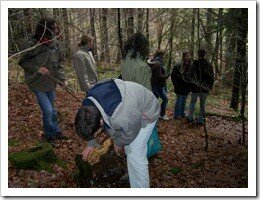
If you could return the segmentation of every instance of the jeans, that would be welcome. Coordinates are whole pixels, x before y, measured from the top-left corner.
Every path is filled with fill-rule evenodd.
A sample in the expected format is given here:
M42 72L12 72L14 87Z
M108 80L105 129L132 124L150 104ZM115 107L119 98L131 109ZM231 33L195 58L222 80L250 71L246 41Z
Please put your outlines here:
M198 120L200 123L204 123L205 111L205 104L208 93L192 93L191 95L190 110L188 118L191 122L192 121L194 120L193 115L195 108L195 104L196 104L198 97L200 100L200 110Z
M35 96L36 94L37 100L38 102L42 112L43 126L44 130L45 138L49 138L57 135L61 130L58 125L57 118L57 112L55 108L54 107L55 92L54 91L48 92L42 92L34 90Z
M185 107L186 103L187 95L178 95L177 93L177 97L174 109L174 118L183 117L185 117Z
M153 86L152 89L153 94L157 97L155 98L159 98L159 96L162 100L161 109L160 116L164 116L166 112L166 108L168 103L168 99L167 94L165 88L166 87L163 87Z
M157 121L154 122L149 124L144 128L141 128L136 138L128 145L124 147L126 155L127 155L127 164L128 172L130 183L131 188L149 188L150 186L149 171L148 167L147 148L147 144L150 137L152 133Z

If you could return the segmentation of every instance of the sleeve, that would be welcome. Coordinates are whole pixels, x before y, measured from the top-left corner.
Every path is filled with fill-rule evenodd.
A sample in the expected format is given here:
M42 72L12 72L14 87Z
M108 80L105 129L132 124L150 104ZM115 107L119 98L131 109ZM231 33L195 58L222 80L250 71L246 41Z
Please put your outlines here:
M33 61L33 60L37 55L35 51L35 49L31 49L33 50L26 51L23 53L18 63L25 71L32 74L37 73L40 68L40 66L36 66ZM23 50L25 50L29 48L34 46L35 44L32 42L28 42L23 48Z
M154 66L154 68L155 72L154 70L155 73L154 74L155 78L161 81L165 81L163 80L167 79L167 74L163 75L162 72L162 66L158 65Z
M179 72L178 74L178 65L175 65L173 68L171 75L171 79L174 86L179 85L182 79L180 76L181 76Z
M74 69L76 73L77 79L78 79L81 90L81 91L86 92L90 89L90 87L88 83L87 84L88 76L85 69L84 70L84 66L85 62L81 61L83 60L81 59L80 58L76 53L74 60Z

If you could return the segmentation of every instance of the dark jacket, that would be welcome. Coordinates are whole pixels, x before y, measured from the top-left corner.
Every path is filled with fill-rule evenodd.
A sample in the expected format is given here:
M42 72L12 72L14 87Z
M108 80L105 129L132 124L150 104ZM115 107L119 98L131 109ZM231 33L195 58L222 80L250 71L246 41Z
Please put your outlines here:
M154 63L156 64L150 64L151 69L152 73L151 82L152 87L165 87L166 85L166 81L168 77L168 76L165 71L164 67L160 64L161 63L157 61L157 62Z
M175 65L174 66L171 75L171 79L174 86L174 92L179 95L187 95L190 93L191 89L190 79L191 73L191 65L189 65L185 67L183 66L183 62L182 62ZM182 68L182 67L184 67L183 71Z
M31 50L24 53L19 61L19 65L24 69L25 75L25 80L28 86L32 90L37 90L43 92L47 92L55 90L56 82L51 78L47 75L43 75L39 73L37 73L40 67L46 67L49 71L51 76L58 79L62 82L66 80L63 68L61 64L62 58L59 50L57 41L55 39L50 45L42 44ZM26 49L35 46L38 42L34 39L30 39L24 49Z
M191 77L192 87L191 89L193 93L210 93L208 92L212 89L214 82L214 74L212 66L205 58L201 58L203 59L195 60L193 63L192 68L192 72Z

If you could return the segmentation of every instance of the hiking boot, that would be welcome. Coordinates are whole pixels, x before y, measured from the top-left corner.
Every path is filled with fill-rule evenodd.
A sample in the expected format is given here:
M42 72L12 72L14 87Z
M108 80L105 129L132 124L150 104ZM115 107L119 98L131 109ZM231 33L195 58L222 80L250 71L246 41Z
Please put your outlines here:
M196 120L196 124L202 126L204 125L204 122L200 121L201 120Z
M194 119L190 117L186 116L188 117L186 118L189 123L194 123Z
M50 143L54 148L55 146L55 138L56 140L55 136L47 137L44 136L42 139L43 139L43 142L47 142Z
M57 138L55 139L64 140L68 140L68 138L62 134L61 130L60 132L57 133L55 137Z
M165 115L160 117L161 119L166 121L170 119L166 116L168 115Z

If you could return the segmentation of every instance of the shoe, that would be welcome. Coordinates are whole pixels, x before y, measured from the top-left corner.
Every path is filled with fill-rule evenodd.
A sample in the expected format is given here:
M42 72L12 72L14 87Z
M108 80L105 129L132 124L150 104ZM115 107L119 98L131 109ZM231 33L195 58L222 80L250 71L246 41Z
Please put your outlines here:
M50 136L52 137L43 137L43 142L45 142L50 143L54 148L55 144L55 138L56 140L55 136Z
M196 124L202 126L204 125L204 122L200 121L201 120L196 120Z
M160 118L164 120L169 120L169 118L165 115L160 117Z
M192 119L188 117L186 118L189 123L193 123L194 121L194 119Z
M55 137L56 137L56 139L64 140L68 140L68 138L62 134L61 130L60 132L57 133Z

